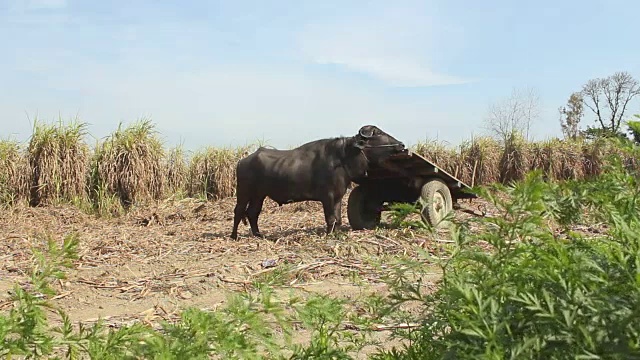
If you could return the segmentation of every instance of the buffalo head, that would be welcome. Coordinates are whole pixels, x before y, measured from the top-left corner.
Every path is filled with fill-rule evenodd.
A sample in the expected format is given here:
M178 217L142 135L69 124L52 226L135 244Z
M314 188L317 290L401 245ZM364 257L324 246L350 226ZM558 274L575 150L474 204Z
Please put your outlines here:
M377 162L383 158L400 152L405 150L405 145L400 141L373 125L365 125L359 129L358 134L354 136L355 146L364 152L367 157L370 161Z

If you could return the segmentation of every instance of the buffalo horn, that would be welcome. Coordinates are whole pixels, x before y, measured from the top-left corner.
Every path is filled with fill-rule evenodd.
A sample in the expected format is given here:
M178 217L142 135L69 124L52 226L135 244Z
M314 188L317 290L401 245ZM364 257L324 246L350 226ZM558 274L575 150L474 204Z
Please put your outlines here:
M360 136L362 136L364 138L369 138L373 136L373 130L369 129L368 134L365 134L363 128L361 128L359 132Z

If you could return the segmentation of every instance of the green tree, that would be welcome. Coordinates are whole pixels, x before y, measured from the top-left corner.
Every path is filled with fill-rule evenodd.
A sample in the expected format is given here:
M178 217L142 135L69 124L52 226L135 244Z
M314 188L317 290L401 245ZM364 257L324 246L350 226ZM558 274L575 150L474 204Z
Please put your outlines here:
M634 117L639 120L631 120L627 121L628 131L631 136L636 144L640 144L640 115L635 113Z
M574 92L569 98L566 106L559 107L559 111L561 115L560 121L563 133L565 138L576 139L579 135L579 124L584 114L583 97L580 92Z

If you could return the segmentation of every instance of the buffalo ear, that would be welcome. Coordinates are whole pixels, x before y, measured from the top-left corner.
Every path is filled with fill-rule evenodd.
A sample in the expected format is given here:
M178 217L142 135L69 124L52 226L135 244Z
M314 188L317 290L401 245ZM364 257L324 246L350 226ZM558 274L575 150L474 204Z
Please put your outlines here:
M354 142L353 146L361 150L365 148L366 142L366 141L362 139L358 139Z

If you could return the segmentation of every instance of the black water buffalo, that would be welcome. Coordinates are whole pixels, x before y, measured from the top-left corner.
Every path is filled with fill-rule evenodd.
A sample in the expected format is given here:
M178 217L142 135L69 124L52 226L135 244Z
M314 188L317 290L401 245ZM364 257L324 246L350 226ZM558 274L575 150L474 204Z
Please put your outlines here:
M362 127L355 136L315 140L290 150L269 149L262 147L238 162L236 168L237 185L236 190L237 202L234 213L234 222L231 238L237 240L237 230L241 220L245 225L248 218L253 236L262 237L258 227L258 220L265 198L269 197L280 205L304 201L318 201L322 202L328 234L333 232L335 226L341 226L341 201L352 180L364 175L371 162L376 162L385 157L404 150L404 144L375 126L367 125Z

